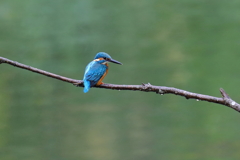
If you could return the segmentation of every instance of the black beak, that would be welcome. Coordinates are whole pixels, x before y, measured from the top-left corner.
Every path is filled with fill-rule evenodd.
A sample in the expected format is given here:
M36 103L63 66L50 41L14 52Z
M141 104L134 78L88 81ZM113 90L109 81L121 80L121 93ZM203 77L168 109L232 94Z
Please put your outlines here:
M122 65L122 63L116 60L112 59L108 59L109 62L115 63L121 65Z

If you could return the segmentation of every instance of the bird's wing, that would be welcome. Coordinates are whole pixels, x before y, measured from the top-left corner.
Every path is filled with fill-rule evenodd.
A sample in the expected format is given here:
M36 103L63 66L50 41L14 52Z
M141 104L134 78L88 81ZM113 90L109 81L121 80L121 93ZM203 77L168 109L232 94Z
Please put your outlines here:
M104 65L102 65L94 61L93 61L91 62L90 62L87 66L85 70L84 79L91 82L91 86L95 85L100 79L104 74L106 71L107 67Z

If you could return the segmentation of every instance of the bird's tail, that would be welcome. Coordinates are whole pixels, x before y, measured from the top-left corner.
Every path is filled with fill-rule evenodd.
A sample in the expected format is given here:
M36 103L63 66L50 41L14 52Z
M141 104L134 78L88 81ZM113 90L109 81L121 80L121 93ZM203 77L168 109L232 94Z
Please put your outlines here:
M83 92L85 93L89 91L90 87L90 81L88 81L84 80L84 88Z

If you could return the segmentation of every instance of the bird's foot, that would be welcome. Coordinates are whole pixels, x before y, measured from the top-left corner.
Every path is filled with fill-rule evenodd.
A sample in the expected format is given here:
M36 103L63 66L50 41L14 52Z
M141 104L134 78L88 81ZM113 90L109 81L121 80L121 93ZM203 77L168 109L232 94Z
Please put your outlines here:
M78 80L80 81L73 83L74 86L78 87L82 85L83 85L83 81L82 80Z
M99 82L95 85L97 86L101 86L99 85L105 84L103 82Z

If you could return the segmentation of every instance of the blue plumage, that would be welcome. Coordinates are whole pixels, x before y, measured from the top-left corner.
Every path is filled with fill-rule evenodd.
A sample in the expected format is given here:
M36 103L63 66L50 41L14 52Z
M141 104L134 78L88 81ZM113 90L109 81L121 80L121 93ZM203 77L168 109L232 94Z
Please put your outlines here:
M94 59L105 58L110 58L111 60L111 56L108 54L104 52L100 52L98 53L97 53L95 57L94 58Z
M90 87L90 81L84 80L84 88L83 92L85 93L89 91Z
M107 69L107 66L102 64L100 64L96 61L91 61L93 62L90 62L87 66L85 70L84 79L83 77L84 83L84 91L85 93L89 91L90 87L91 87L97 84L97 83L101 78L103 76Z
M121 63L111 58L111 56L104 52L98 52L93 61L89 63L86 67L85 72L83 79L84 83L84 93L88 92L91 87L95 85L99 85L103 83L102 82L103 79L106 75L108 71L108 67L107 63L110 62L116 63L117 64L121 64Z

